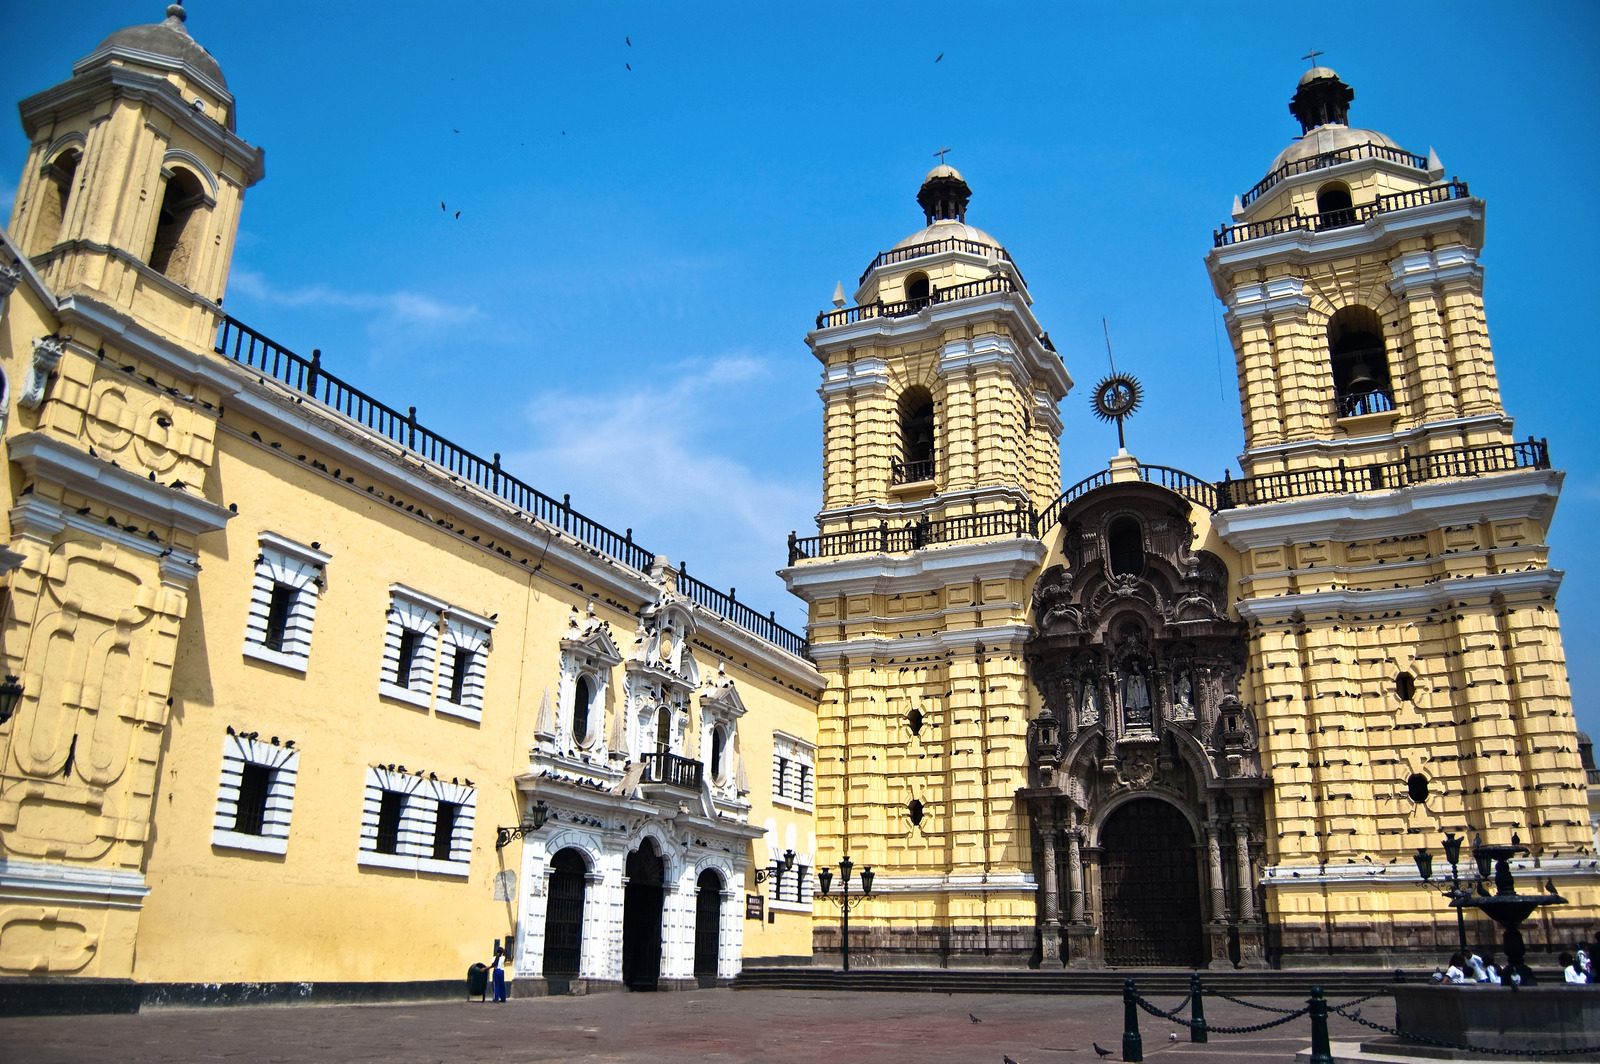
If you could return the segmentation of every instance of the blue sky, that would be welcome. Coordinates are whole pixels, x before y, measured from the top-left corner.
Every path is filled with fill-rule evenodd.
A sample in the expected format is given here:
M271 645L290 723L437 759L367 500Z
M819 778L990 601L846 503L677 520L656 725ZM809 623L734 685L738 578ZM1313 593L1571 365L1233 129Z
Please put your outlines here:
M328 368L480 453L500 451L512 471L724 587L797 629L805 614L776 579L789 529L813 530L821 477L818 368L802 339L841 279L849 293L866 262L923 223L913 195L940 147L975 190L967 219L1000 238L1023 268L1041 320L1080 386L1063 404L1065 483L1098 471L1115 449L1115 430L1089 416L1087 389L1106 369L1101 317L1108 318L1119 367L1142 377L1147 402L1128 427L1129 447L1143 459L1219 479L1243 446L1232 358L1203 263L1213 229L1299 130L1285 106L1312 47L1357 90L1351 119L1441 160L1488 203L1486 299L1504 398L1521 434L1546 437L1567 480L1552 539L1576 704L1584 727L1599 729L1600 565L1584 543L1600 523L1594 310L1600 299L1600 201L1591 188L1600 154L1600 4L1409 5L1111 4L467 4L239 0L191 3L190 30L219 60L238 99L238 132L266 150L267 178L248 194L226 306L233 315L298 352L321 347ZM162 17L159 0L60 0L8 10L0 97L15 100L56 83L110 31ZM0 205L10 204L27 146L16 126L0 138Z

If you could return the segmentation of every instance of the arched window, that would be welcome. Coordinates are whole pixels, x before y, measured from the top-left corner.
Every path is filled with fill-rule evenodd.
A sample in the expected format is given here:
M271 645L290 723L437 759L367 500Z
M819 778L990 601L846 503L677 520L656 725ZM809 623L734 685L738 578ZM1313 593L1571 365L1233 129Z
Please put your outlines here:
M909 275L906 279L905 284L906 300L913 303L921 303L927 300L930 294L930 281L926 274L920 272Z
M572 733L574 741L581 746L587 745L589 740L590 718L590 711L593 698L593 694L589 678L581 675L576 682L574 697Z
M1395 408L1381 321L1374 310L1360 306L1342 308L1329 319L1327 334L1338 416L1345 417L1384 412Z
M900 484L931 480L935 477L934 416L932 396L926 388L917 386L904 391L899 400L899 414L901 438L901 457L893 462L893 483Z
M1145 557L1141 526L1136 518L1126 515L1115 518L1108 529L1108 562L1113 575L1137 576L1143 573Z
M658 708L656 722L656 736L655 740L657 752L662 753L671 752L671 734L672 716L670 708L664 705Z
M81 156L77 149L68 147L43 167L39 204L40 217L36 230L34 254L41 254L51 249L59 242Z
M199 250L199 227L206 198L201 182L194 174L185 169L174 168L167 180L148 263L154 269L180 284L188 281L190 267Z
M1357 220L1350 191L1347 185L1340 182L1332 182L1319 188L1317 193L1318 229L1325 229L1353 225Z

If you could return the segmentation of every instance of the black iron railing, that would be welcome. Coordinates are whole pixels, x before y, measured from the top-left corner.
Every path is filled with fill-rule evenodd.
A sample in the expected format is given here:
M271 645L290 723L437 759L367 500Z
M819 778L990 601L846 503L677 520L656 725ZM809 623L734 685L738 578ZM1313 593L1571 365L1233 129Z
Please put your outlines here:
M1427 157L1404 150L1376 144L1361 144L1331 151L1286 163L1267 175L1241 197L1241 205L1248 206L1268 190L1288 177L1362 159L1381 159L1400 163L1419 170L1427 170Z
M498 452L488 461L419 424L414 406L402 413L322 369L320 350L306 359L229 316L221 323L214 349L217 353L304 394L332 410L434 464L451 477L484 490L603 555L640 572L648 574L656 553L634 542L631 528L620 534L573 509L568 494L556 500L502 469ZM806 656L810 648L804 637L777 624L772 613L764 617L735 599L732 590L725 594L681 573L678 592L747 631L797 656Z
M929 306L990 294L1015 292L1016 287L1010 277L1001 275L969 282L949 288L936 290L929 296L911 300L886 303L880 301L818 314L816 321L817 328L826 328L875 318L898 317L913 314Z
M857 281L862 284L868 275L880 266L893 264L951 251L966 253L988 258L996 256L1011 264L1014 270L1017 266L1007 251L999 246L960 238L949 238L941 240L930 241L882 252L875 257ZM1017 269L1017 276L1021 279L1021 272Z
M1470 198L1467 182L1452 181L1420 189L1379 196L1372 203L1305 216L1298 212L1259 221L1223 226L1214 232L1214 246L1221 247L1294 231L1318 232L1362 223L1376 216L1449 200Z
M666 752L645 753L641 759L645 767L643 782L663 784L690 790L699 790L702 779L702 762Z
M1392 461L1328 467L1211 482L1174 467L1143 465L1138 468L1139 481L1160 485L1214 512L1241 506L1280 502L1296 498L1390 490L1430 481L1463 478L1517 470L1550 468L1547 440L1531 439L1527 441L1414 455L1407 453ZM1037 513L1022 508L891 526L886 520L875 526L801 538L791 533L788 540L790 565L802 559L837 557L871 553L905 553L935 545L1004 536L1044 537L1061 519L1065 509L1078 498L1115 483L1111 470L1103 470L1077 482Z
M898 485L933 480L935 475L935 462L932 457L924 460L904 461L896 459L891 461L891 484Z
M1220 508L1278 502L1296 498L1377 490L1391 490L1430 481L1461 478L1526 469L1549 469L1548 441L1531 439L1520 442L1414 455L1407 453L1397 460L1350 466L1341 461L1337 466L1270 474L1239 480L1228 478L1217 485Z
M1219 498L1216 484L1179 469L1156 465L1141 465L1138 469L1139 479L1146 483L1154 483L1173 491L1214 512L1218 509ZM1111 470L1103 470L1071 486L1041 511L1035 521L1035 535L1042 535L1058 522L1065 508L1083 495L1113 483Z
M1363 392L1336 396L1336 404L1339 417L1353 417L1379 413L1386 413L1395 410L1395 405L1392 395L1385 388Z

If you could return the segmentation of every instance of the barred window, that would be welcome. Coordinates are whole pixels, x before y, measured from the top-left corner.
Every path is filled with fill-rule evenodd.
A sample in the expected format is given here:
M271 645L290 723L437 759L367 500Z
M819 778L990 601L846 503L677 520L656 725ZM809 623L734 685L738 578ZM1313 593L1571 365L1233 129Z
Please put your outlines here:
M437 709L441 712L475 721L481 720L484 698L487 658L493 621L467 612L457 607L446 607L443 613L442 632L444 651L441 655L440 674L441 696Z
M811 809L815 801L814 747L802 740L776 732L774 738L772 792L775 803Z
M784 870L780 875L775 869L768 881L770 902L782 904L810 906L813 898L814 882L808 865L797 862L792 870Z
M243 650L246 656L302 672L307 669L314 618L329 556L321 551L318 544L307 547L270 532L260 534Z
M384 697L426 707L431 700L440 624L444 603L400 585L392 585L390 606L388 611L379 690Z
M359 865L467 877L470 864L477 792L473 788L402 772L396 768L379 766L368 769L360 843L357 859Z
M279 854L286 853L300 752L250 735L232 733L223 739L221 776L213 821L212 844L218 847Z

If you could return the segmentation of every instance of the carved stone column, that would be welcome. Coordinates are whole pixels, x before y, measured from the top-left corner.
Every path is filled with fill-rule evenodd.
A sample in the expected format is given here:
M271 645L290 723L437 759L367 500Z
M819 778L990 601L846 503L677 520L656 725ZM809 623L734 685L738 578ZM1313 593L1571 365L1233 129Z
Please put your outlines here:
M1241 923L1254 923L1256 918L1252 879L1248 829L1242 823L1235 827L1238 897L1238 918Z
M1056 837L1059 829L1054 807L1042 811L1038 819L1042 836L1043 862L1043 919L1041 925L1041 966L1057 966L1060 962L1060 931Z
M1075 925L1084 923L1084 897L1083 872L1081 852L1081 832L1075 828L1067 833L1068 861L1068 889L1069 893L1068 922Z
M1226 895L1219 838L1220 825L1214 822L1208 826L1206 831L1209 879L1211 898L1211 919L1215 922L1226 922L1229 917L1226 900Z

